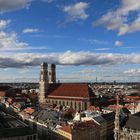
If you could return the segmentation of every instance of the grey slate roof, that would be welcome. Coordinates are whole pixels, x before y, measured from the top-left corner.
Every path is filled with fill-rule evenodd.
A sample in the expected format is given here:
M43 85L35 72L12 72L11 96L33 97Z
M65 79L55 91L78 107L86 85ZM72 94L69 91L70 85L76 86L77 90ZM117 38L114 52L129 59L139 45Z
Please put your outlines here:
M115 113L114 112L110 112L112 113L104 114L102 116L107 122L110 121L114 121L115 119Z
M99 116L92 118L100 124L104 123L105 121L105 120L102 116Z
M128 128L136 130L140 130L140 112L137 113L129 117L127 122L126 123L125 127Z
M36 112L36 117L34 118L40 121L45 122L48 120L52 120L57 121L59 118L59 113L53 110L40 110L40 112L39 110L37 114Z

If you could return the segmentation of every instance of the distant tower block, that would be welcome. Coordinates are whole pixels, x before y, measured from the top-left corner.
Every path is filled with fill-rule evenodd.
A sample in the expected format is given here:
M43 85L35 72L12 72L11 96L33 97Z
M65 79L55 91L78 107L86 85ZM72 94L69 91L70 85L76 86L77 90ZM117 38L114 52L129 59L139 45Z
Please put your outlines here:
M49 64L48 67L48 83L56 83L56 65L54 64Z
M41 66L40 78L39 85L39 103L43 104L44 102L45 104L45 94L47 93L48 85L48 72L47 67L48 69L48 64L46 63L42 63Z

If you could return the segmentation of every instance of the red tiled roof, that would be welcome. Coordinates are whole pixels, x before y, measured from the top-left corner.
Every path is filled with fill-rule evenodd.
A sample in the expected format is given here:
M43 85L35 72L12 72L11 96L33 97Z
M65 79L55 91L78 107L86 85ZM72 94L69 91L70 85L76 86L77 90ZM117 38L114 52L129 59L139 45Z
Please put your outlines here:
M34 110L36 109L34 109L30 107L29 107L25 109L24 108L24 112L26 112L27 114L31 114L36 111Z
M80 96L78 100L77 98L79 97L75 98L77 97L73 98L71 98L65 97L64 99L64 96L57 97L57 96L54 97L53 95L51 98L51 95L46 98L48 99L52 99L61 100L62 99L68 101L68 100L73 101L81 101L85 100L81 97ZM82 99L80 99L80 98L81 98ZM91 99L91 98L90 97L90 99Z
M4 91L0 91L0 97L4 97L5 96L5 92Z
M108 108L111 109L116 110L117 109L117 105L109 105ZM118 106L119 110L120 109L124 107L121 105Z
M50 84L49 86L48 93L49 97L54 96L62 97L60 96L65 97L63 96L68 97L77 97L90 98L88 97L92 98L93 97L94 99L95 95L92 90L88 85L89 84L85 84L75 83L76 84L70 83L64 83L62 84Z
M134 104L127 104L124 106L128 109L133 109L134 108Z
M98 107L96 107L92 105L93 106L89 106L88 110L92 110L93 112L93 110L100 111L100 108Z
M76 123L72 125L68 125L60 128L60 130L64 131L71 134L74 133L82 133L82 131L86 131L92 128L92 129L96 127L98 127L98 125L93 121L91 120L89 121Z
M140 99L140 97L138 96L125 96L126 99Z
M62 127L59 129L68 133L72 133L72 130L71 125L67 125L67 126Z

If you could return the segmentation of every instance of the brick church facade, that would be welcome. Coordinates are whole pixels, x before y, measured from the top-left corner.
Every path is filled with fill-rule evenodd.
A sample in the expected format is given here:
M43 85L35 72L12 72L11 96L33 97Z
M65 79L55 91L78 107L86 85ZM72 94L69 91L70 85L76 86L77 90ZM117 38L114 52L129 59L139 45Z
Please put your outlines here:
M39 85L39 92L40 90L39 97L39 103L42 104L47 103L59 105L69 106L74 109L78 111L83 110L85 110L90 106L92 102L95 97L95 95L92 89L89 84L84 83L56 83L56 78L55 65L53 64L48 65L47 63L42 63L41 66L40 78Z

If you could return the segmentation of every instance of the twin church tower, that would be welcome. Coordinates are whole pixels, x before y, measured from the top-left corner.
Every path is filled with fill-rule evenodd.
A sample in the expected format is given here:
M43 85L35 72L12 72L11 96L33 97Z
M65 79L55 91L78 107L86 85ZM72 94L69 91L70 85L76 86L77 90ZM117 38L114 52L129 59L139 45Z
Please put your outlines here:
M39 103L43 103L41 104L45 103L45 96L47 93L49 86L49 84L56 83L56 65L54 64L49 64L44 62L44 63L41 64L40 81L39 79L39 93L40 91L39 96Z
M40 79L39 84L39 103L42 104L48 103L53 104L65 106L69 106L74 109L78 111L79 110L86 110L92 103L95 97L95 95L91 87L88 83L62 83L60 84L56 83L56 68L55 64L51 64L43 63L41 65Z

